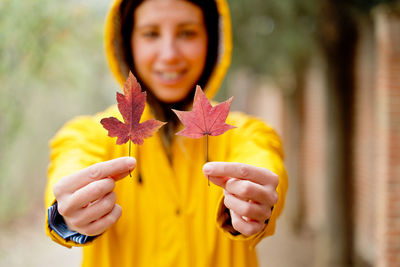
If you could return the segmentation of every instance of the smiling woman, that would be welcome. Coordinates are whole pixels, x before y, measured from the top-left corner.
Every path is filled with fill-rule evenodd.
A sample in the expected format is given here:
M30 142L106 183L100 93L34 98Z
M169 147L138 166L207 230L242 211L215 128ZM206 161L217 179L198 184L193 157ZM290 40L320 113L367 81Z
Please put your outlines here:
M113 106L93 116L78 117L65 125L51 141L51 157L46 194L47 217L46 228L52 239L65 246L83 246L83 266L216 266L221 267L258 266L255 247L261 239L274 233L276 221L283 209L287 186L281 141L273 129L261 121L241 113L230 112L225 122L238 128L209 139L209 163L205 158L207 144L200 139L189 139L175 134L180 126L171 108L187 111L192 107L196 84L200 84L208 98L212 98L218 90L229 65L231 53L231 39L229 10L225 0L116 0L110 11L106 24L106 51L111 70L121 85L132 71L148 95L141 120L158 119L169 123L141 145L135 145L132 150L133 157L125 157L130 150L128 145L117 146L100 124L101 117L115 117L122 120L117 107ZM132 170L133 179L126 178ZM208 187L207 178L214 183Z

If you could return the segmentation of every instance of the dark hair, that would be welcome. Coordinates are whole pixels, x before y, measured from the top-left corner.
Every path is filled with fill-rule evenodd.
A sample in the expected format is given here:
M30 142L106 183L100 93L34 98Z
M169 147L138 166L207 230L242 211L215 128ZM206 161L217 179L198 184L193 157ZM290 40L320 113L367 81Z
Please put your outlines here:
M202 9L208 38L208 48L206 61L202 76L199 79L196 84L200 85L204 89L208 80L216 63L218 54L219 38L219 16L216 4L214 0L185 0L194 4ZM121 4L120 8L121 20L121 31L123 50L125 61L132 72L135 72L131 44L131 37L133 29L134 13L135 9L145 0L124 0Z
M181 101L177 103L164 103L158 99L154 95L141 80L134 67L131 43L131 36L133 31L134 15L135 10L144 0L124 0L121 4L120 8L122 47L122 55L130 70L136 77L141 85L143 90L147 91L147 100L156 118L164 121L168 121L168 124L161 128L161 134L167 154L171 155L169 150L171 141L179 124L179 121L176 116L170 109L186 110L192 102L194 95L195 87L198 83L204 89L217 62L219 42L219 15L216 4L214 0L185 0L194 4L202 9L204 19L208 38L208 47L205 65L203 72L199 80L194 83L191 92Z

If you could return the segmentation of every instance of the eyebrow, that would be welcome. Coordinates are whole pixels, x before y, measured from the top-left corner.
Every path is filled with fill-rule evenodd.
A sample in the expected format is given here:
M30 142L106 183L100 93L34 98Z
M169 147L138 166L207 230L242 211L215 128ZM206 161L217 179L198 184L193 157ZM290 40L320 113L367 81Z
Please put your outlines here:
M193 26L201 25L201 23L199 22L183 22L185 23L181 23L176 26L180 27ZM135 25L135 28L141 29L142 28L153 28L158 27L158 24L145 24L141 25Z

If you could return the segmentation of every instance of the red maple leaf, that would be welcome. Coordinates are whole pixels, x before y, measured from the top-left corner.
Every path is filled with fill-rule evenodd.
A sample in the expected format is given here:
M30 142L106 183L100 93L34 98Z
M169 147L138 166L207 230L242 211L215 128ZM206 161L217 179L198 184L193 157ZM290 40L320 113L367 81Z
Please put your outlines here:
M104 118L100 121L103 126L108 132L108 136L117 138L116 144L120 145L124 144L130 140L135 144L142 145L144 139L152 136L155 131L156 131L166 123L153 119L152 119L139 123L141 117L144 110L146 99L146 92L141 92L141 87L132 73L130 72L128 78L124 84L123 89L124 94L117 92L117 96L118 108L123 118L124 122L119 121L118 119L114 117Z
M185 129L175 134L185 136L191 138L199 138L205 135L217 136L231 129L236 127L225 123L233 97L229 98L228 100L213 107L212 106L200 87L201 86L197 86L196 89L192 111L183 111L173 110L184 125Z

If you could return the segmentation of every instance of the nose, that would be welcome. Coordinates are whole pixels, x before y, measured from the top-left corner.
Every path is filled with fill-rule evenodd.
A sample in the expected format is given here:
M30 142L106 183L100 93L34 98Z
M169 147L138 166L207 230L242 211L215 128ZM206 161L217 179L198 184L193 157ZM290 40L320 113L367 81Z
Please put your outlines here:
M173 63L179 60L179 51L176 40L172 37L171 36L167 36L162 40L159 55L159 59L164 62L167 63Z

